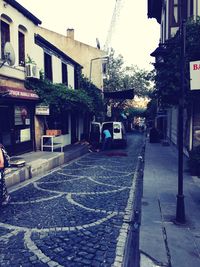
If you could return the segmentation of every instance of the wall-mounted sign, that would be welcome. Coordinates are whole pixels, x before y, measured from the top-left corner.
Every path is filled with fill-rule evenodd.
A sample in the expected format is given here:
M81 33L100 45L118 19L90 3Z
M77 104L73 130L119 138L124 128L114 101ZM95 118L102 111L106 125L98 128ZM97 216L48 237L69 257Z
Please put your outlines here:
M43 105L36 105L35 114L38 115L49 115L50 114L49 107L50 106L45 105L47 106Z
M192 61L194 62L190 62L190 89L193 90L200 90L200 61Z
M8 97L24 99L33 100L39 100L39 97L34 91L23 88L18 88L7 86L0 86L0 91L2 91L7 94L6 96Z
M31 135L30 128L26 128L28 129L24 129L20 130L20 142L24 142L32 140L31 139Z

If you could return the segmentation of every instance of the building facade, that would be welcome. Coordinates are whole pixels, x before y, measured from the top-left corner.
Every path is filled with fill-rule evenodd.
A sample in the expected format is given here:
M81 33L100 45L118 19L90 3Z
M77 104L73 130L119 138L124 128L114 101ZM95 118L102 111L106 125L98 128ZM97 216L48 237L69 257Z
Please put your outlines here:
M8 1L0 1L0 23L1 31L0 40L1 44L0 49L1 60L0 71L0 137L1 141L6 147L11 154L17 154L32 150L35 148L34 116L35 112L35 107L39 99L35 92L24 88L26 55L31 54L35 47L34 38L35 28L42 22L16 2L7 0Z
M60 34L44 28L39 26L37 29L38 33L65 53L67 54L77 62L83 67L82 73L96 85L99 89L103 90L103 79L105 70L104 69L105 64L106 60L106 53L102 50L83 43L79 41L75 40L75 33L74 29L67 29L66 36Z
M160 25L160 46L164 44L169 40L175 36L180 28L183 20L188 21L192 19L195 22L200 14L200 0L164 0L166 1L158 0L148 0L148 18L155 18ZM191 92L187 92L187 95L190 95L191 99L189 108L185 109L183 114L184 120L184 144L188 152L196 146L200 144L200 137L199 139L200 131L200 112L199 108L200 92L198 89L195 93ZM165 119L167 124L166 131L168 139L173 143L177 145L178 137L178 106L174 105L173 107L167 109L167 115ZM186 69L184 75L190 70ZM195 60L199 60L200 58L195 58ZM186 90L190 91L190 88Z
M41 21L16 1L12 0L0 0L0 25L1 29L0 40L1 43L0 52L0 140L5 146L11 155L15 155L34 150L40 149L41 136L45 134L46 127L45 124L46 119L51 122L51 127L62 130L62 142L64 146L80 140L84 125L84 119L82 114L73 114L72 110L62 116L62 118L52 118L50 114L38 112L39 108L41 109L41 105L39 97L36 93L25 86L25 79L39 79L42 72L44 74L44 78L49 80L53 83L63 83L69 88L74 89L78 88L78 77L83 67L53 43L45 39L42 35L38 34L38 27L41 23Z
M81 74L82 66L75 61L55 46L40 35L35 33L35 42L36 46L35 55L34 61L38 70L40 70L43 74L45 79L48 80L54 84L64 84L66 87L66 94L68 89L69 88L75 90L78 86L79 82L79 78ZM41 114L36 114L35 118L36 140L36 148L39 149L41 137L46 133L47 127L51 129L59 129L62 134L62 145L65 146L73 143L80 140L83 132L83 118L82 114L73 114L73 110L69 110L69 111L57 116L53 115L50 108L49 115ZM31 63L30 65L34 67L34 64Z

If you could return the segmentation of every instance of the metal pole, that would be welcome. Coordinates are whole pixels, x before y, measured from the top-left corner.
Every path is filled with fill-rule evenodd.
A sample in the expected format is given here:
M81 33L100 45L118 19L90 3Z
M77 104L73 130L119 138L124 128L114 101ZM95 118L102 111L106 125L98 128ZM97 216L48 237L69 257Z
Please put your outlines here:
M90 72L89 81L91 82L92 69L92 65L93 59L91 59L90 62Z
M102 60L103 59L107 59L110 57L108 56L101 56L103 57L92 58L90 61L90 74L89 79L91 82L92 74L92 65L93 61L101 59Z
M184 81L185 61L185 22L183 19L181 22L181 58L180 62L181 66L180 65L181 83L180 94L178 112L178 192L177 196L176 217L176 222L179 223L185 223L185 208L184 204L183 185L183 140L184 136L183 133L184 129L183 124L184 101Z

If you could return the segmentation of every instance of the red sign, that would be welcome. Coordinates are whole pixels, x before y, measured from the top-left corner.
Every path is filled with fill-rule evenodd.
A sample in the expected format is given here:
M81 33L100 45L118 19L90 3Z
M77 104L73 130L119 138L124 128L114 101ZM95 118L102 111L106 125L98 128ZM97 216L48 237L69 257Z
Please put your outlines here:
M193 90L200 90L200 61L194 61L190 62L190 89Z

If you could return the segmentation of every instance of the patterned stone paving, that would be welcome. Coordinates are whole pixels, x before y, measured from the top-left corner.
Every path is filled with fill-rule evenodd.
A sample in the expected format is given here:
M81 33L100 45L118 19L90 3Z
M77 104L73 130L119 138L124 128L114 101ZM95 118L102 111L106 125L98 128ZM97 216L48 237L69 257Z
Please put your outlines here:
M36 179L25 185L17 188L11 193L12 201L8 207L1 209L0 218L0 267L6 266L13 267L17 266L58 267L64 266L75 267L122 266L123 259L132 211L132 206L134 198L135 182L134 175L138 156L142 143L142 135L130 135L127 149L122 151L127 153L127 156L109 156L102 152L98 153L91 153L68 164L36 180Z

